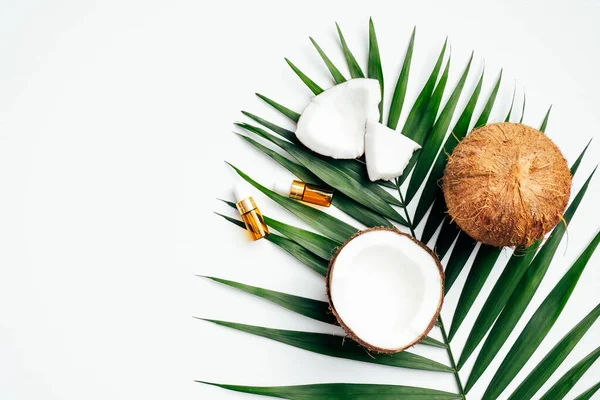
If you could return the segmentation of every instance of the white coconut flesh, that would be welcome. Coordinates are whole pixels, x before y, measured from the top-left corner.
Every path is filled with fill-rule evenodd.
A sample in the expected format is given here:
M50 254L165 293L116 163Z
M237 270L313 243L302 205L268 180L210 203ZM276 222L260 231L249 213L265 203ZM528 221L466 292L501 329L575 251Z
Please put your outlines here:
M365 148L365 154L368 176L371 181L382 180L390 180L402 175L402 174L414 152L422 146L402 134L383 125L375 120L369 120L366 125Z
M350 159L362 156L364 152L365 127L367 119L379 120L379 111L378 106L381 100L381 92L378 80L361 78L353 79L335 86L314 97L302 113L297 125L296 135L300 142L310 149L319 154L339 159Z
M391 230L373 230L366 231L350 240L340 251L332 262L329 278L329 292L330 300L339 320L351 336L355 336L367 346L379 351L390 352L400 351L422 339L433 325L442 303L443 283L442 273L434 256L407 236Z

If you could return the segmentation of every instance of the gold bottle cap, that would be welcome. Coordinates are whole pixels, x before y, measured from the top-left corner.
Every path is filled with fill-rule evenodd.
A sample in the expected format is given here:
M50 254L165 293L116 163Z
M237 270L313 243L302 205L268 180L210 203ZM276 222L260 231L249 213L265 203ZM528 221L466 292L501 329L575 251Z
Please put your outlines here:
M305 189L307 185L303 182L298 180L294 180L292 183L289 195L290 198L297 200L301 200L304 194Z
M241 214L244 214L249 212L257 208L257 207L252 197L248 197L244 199L235 204L238 210Z

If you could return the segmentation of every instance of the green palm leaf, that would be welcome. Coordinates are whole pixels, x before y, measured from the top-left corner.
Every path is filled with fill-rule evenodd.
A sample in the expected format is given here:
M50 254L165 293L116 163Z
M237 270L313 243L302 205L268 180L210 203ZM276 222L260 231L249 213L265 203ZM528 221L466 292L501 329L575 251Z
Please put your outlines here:
M209 276L201 276L200 276L270 301L282 307L306 317L333 325L337 325L337 321L329 309L329 304L326 302L303 297L248 285L233 281ZM430 337L426 337L418 344L435 347L444 348L447 346L437 340Z
M243 114L274 132L293 143L300 143L296 136L295 132L289 130L279 126L275 124L265 120L253 114L246 111L242 111Z
M302 297L255 287L232 281L206 276L207 278L255 295L271 301L287 309L308 317L324 322L337 325L334 317L329 311L328 303ZM318 257L299 244L291 240L270 232L266 239L278 245L290 253L307 266L324 276L326 274L328 266L324 260ZM435 339L428 336L419 342L419 344L442 348L446 348L446 345ZM245 229L245 225L242 221L217 213L216 214L238 226ZM235 204L231 202L222 200L227 204L235 208ZM273 220L265 216L266 223Z
M396 129L404 102L408 83L408 79L410 71L410 68L414 46L416 27L412 30L412 33L401 71L399 75L392 99L388 116L387 126L392 129Z
M261 99L288 118L297 123L300 117L300 114L280 104L261 94L257 93L255 95Z
M342 75L338 68L333 64L329 58L323 51L321 48L311 36L310 40L323 60L331 74L334 79L335 83L338 84L345 82L346 78Z
M440 259L444 257L450 249L453 243L456 242L452 255L446 268L452 283L457 276L460 271L456 271L457 268L461 269L475 247L476 242L463 232L460 229L456 223L446 218L443 223L435 245L435 252L439 255ZM446 213L446 206L442 193L442 197L436 203L443 205L443 212ZM432 216L433 213L430 213L430 219ZM431 209L433 210L439 211L435 208ZM434 218L438 216L433 215ZM456 276L452 275L456 273Z
M523 123L523 121L525 113L526 101L526 97L525 92L523 98L522 112L521 117L519 123Z
M364 162L359 159L334 159L329 161L336 165L336 166L345 170L360 182L366 182L367 184L371 184L370 180L369 180L365 162ZM402 206L402 203L397 199L385 191L384 199L389 203L398 206ZM377 181L375 185L386 187L390 189L397 190L396 186L393 182L387 181Z
M600 382L599 382L581 394L577 396L574 400L590 400L595 393L600 389Z
M570 170L572 176L576 176L575 175L581 163L586 152L593 139L593 138L588 141L588 142L576 160L571 167Z
M250 137L238 134L241 138L255 147L259 150L267 155L289 171L294 175L306 183L319 184L324 184L324 182L322 181L307 168L292 161L288 158L277 152L263 145Z
M332 202L333 205L350 216L368 227L386 226L390 227L394 226L387 219L356 202L345 195L340 193L334 195ZM401 224L406 225L405 220L396 220Z
M468 337L458 362L458 368L461 369L464 364L483 338L498 316L517 284L520 277L524 274L527 267L535 255L535 251L531 249L518 248L514 250L513 254L504 268L500 277L494 286L478 316ZM532 247L536 247L535 243Z
M502 248L485 245L481 245L470 270L462 291L453 316L451 327L449 333L449 340L451 341L461 325L482 288L486 281L502 250Z
M327 274L328 265L327 261L315 255L293 241L277 234L272 233L267 235L265 239L280 247L309 268L323 276ZM230 222L246 230L246 228L243 222L234 218L218 213L215 213Z
M473 52L460 79L427 138L425 144L419 153L418 160L416 164L406 192L405 200L408 204L412 199L425 179L429 171L449 128L453 115L459 100L469 72L473 58Z
M437 156L418 202L413 219L413 224L418 225L433 202L438 200L443 203L443 195L438 183L442 177L448 156L459 142L467 133L482 87L484 74L483 70L481 76L470 98L454 128L442 146L442 150ZM445 209L441 211L438 223L437 227L443 218ZM431 236L425 240L428 241Z
M425 243L428 243L431 238L432 238L442 222L445 220L447 207L440 187L437 187L435 197L433 201L433 205L429 204L421 216L420 222L427 212L427 210L431 207L429 215L425 222L425 225L420 240ZM435 248L436 253L440 255L439 250ZM444 167L447 160L444 160ZM451 239L453 241L456 236ZM427 185L424 189L427 190ZM438 241L440 240L439 236L437 240Z
M243 221L236 219L232 217L226 216L226 215L215 212L215 214L221 217L239 227L243 229L246 229L246 227ZM225 202L228 203L230 202Z
M364 188L374 192L378 196L390 205L402 206L401 202L387 191L380 186L382 186L390 188L390 185L386 185L385 182L379 184L371 182L368 177L365 164L357 160L346 160L341 159L337 160L331 160L330 162L334 167L343 171ZM406 219L400 217L397 213L393 217L395 221L407 226Z
M461 398L459 395L447 392L430 389L406 386L371 384L337 383L293 386L263 387L218 384L200 381L196 382L220 387L226 389L239 392L296 400L396 400L400 398L404 400L452 400Z
M451 58L449 58L443 73L428 103L424 115L414 133L412 139L420 145L424 146L433 128L441 103L448 78ZM403 183L409 175L420 156L421 150L417 150L413 154L404 170L402 175L399 179L399 183Z
M354 200L378 213L395 221L406 223L404 219L390 206L386 200L390 198L395 199L381 187L357 175L345 168L340 168L336 161L344 161L340 160L327 161L308 152L288 142L279 139L269 134L265 131L259 128L246 124L239 124L237 125L264 138L271 141L282 148L287 152L305 167L309 169L317 176L329 186L338 190Z
M447 39L446 39L433 69L428 79L416 100L412 108L402 129L402 133L406 136L414 140L418 136L424 136L419 132L419 126L423 120L432 118L428 114L428 106L437 81L444 58L447 45ZM433 121L431 121L431 125L433 125Z
M277 231L323 259L329 260L334 252L341 244L328 238L318 234L295 227L265 216L265 223Z
M467 261L476 247L476 241L463 232L461 231L459 235L454 248L449 259L445 269L445 293L448 293L451 288L463 269Z
M541 132L545 132L548 122L551 110L552 110L552 106L550 106L539 129Z
M333 162L339 167L356 177L357 180L367 182L368 176L365 163L357 159L351 160L334 160ZM248 112L242 111L243 114L247 116L291 142L299 146L308 152L309 150L301 145L296 137L294 132L288 130L263 119ZM390 204L401 206L401 203L395 198L388 193L382 194ZM388 181L378 181L377 185L386 187L395 190L397 189L393 183ZM238 126L243 123L237 123ZM247 125L248 127L252 127L252 125Z
M529 358L533 354L552 327L562 312L572 293L584 269L600 241L600 231L573 265L565 274L535 312L513 345L495 374L484 394L483 399L496 399L510 383L525 364Z
M297 259L299 261L321 275L325 276L328 269L328 263L320 258L315 256L293 241L287 238L278 235L268 234L267 240L277 245Z
M390 355L381 354L371 355L362 347L353 341L347 340L343 337L327 334L287 330L275 329L218 320L202 319L210 322L280 342L292 346L316 353L334 357L389 366L440 372L452 372L451 368L440 363L406 351Z
M372 18L369 19L369 40L368 63L367 76L372 79L376 79L379 81L381 93L381 101L379 104L379 109L380 115L379 122L382 122L383 117L384 85L384 80L381 63L379 48Z
M571 389L579 380L583 375L600 356L600 347L598 347L568 371L539 399L542 400L550 400L563 399L568 394Z
M366 170L366 166L357 160L345 160L327 159L320 156L304 147L298 146L273 136L259 127L244 123L236 123L235 125L239 127L255 134L271 142L286 151L300 162L299 158L303 159L309 165L305 168L312 171L317 164L322 168L326 168L323 164L327 164L335 168L336 171L346 175L338 177L343 180L349 177L390 204L401 206L400 202L388 192L383 189L376 184L369 181Z
M388 220L358 203L341 193L336 193L332 200L332 204L339 209L368 227L381 226L386 226L391 227L392 225ZM308 169L290 160L284 156L271 149L244 135L239 135L245 140L273 159L301 180L307 183L311 183L321 186L327 186L323 181L316 176Z
M530 373L509 398L509 400L516 400L533 397L562 363L588 330L600 316L600 303L595 308L582 319L568 334L563 337L534 369Z
M450 289L460 275L470 255L476 250L475 259L461 293L448 335L439 319L444 343L428 337L420 343L446 348L450 359L450 367L407 352L394 356L377 356L375 360L354 342L344 343L340 337L316 333L281 330L221 321L213 322L325 355L375 363L454 373L459 394L404 386L336 383L298 386L266 387L216 385L230 390L295 399L428 399L465 398L458 371L487 334L466 386L468 392L486 369L513 330L540 284L565 232L564 225L558 225L544 245L539 241L528 249L517 248L513 254L484 304L468 337L458 363L454 363L454 357L449 344L465 319L498 259L501 249L483 245L476 249L474 241L446 219L443 195L438 185L448 156L467 133L481 91L483 73L451 134L444 140L467 77L471 60L437 119L448 78L450 59L438 81L445 54L447 40L432 71L407 117L402 133L421 144L422 149L414 154L404 174L394 184L387 182L374 184L368 180L364 163L359 160L332 160L321 157L304 148L292 131L249 113L242 113L279 136L247 124L238 125L275 144L288 154L281 154L248 137L243 138L303 181L337 189L333 205L366 226L391 225L388 219L407 225L413 231L431 208L422 236L424 241L430 240L434 232L441 226L435 249L442 258L455 243L446 267L446 290ZM240 176L321 234L301 229L265 216L265 221L274 232L266 237L313 270L324 274L333 250L357 230L353 227L319 210L276 194L234 167ZM600 241L600 233L545 299L502 361L484 395L485 399L497 398L517 375L552 327L567 301L593 249ZM558 343L534 369L510 399L531 398L559 366L600 314L600 304ZM324 322L335 322L327 309L327 303L215 278L209 278L282 305L288 309ZM404 105L416 35L413 30L392 99L387 121L389 128L396 129ZM562 398L599 356L600 347L571 369L544 395L544 399ZM370 19L367 76L379 80L383 100L384 86L380 52L373 23ZM352 78L365 77L336 23L343 52ZM485 125L490 117L501 83L502 71L474 127ZM413 220L410 224L391 206L402 206L410 222L406 206L414 197L427 177ZM347 80L312 37L311 41L337 84ZM590 183L593 171L564 214L565 221L570 222ZM286 58L289 65L316 96L324 90ZM264 101L296 123L300 114L258 94ZM515 88L504 122L514 119ZM589 399L600 387L595 386L580 395L577 399ZM398 187L410 176L406 198ZM381 187L398 189L400 201ZM585 148L571 169L573 175L581 163ZM539 129L546 131L551 106ZM244 227L240 220L224 216L231 223ZM524 117L526 101L524 94L520 122ZM378 106L383 118L382 101Z
M307 87L312 91L314 95L317 95L323 92L324 90L294 65L289 59L285 58L285 60L287 63Z
M332 205L363 224L367 227L371 227L384 226L391 227L394 225L385 218L358 203L341 193L339 193L334 195L332 201ZM395 221L403 225L408 225L403 219Z
M229 164L240 176L264 194L286 209L294 214L312 227L330 238L339 242L344 242L358 230L346 223L326 213L288 198L280 195L261 185L233 165Z
M284 308L309 318L330 324L336 325L336 319L329 310L329 304L326 302L303 297L266 289L244 284L229 280L208 276L203 277L267 300Z
M513 91L513 94L510 107L507 115L504 121L505 122L510 122L510 120L514 104L515 97L516 93L516 85Z
M552 232L550 237L542 247L529 266L519 279L518 274L512 271L512 280L518 282L514 289L504 288L511 296L506 302L503 309L489 334L479 354L467 381L466 387L467 391L471 388L483 373L506 340L516 325L533 296L545 274L566 230L565 224L558 224ZM565 213L564 220L568 224L576 211L596 170L594 170ZM483 328L483 326L475 326L472 332ZM499 299L490 298L497 302Z
M342 244L319 234L289 225L264 215L263 216L266 224L277 231L319 257L325 260L330 260L332 253ZM225 200L221 200L233 208L236 208L235 203Z
M475 124L474 129L481 126L486 125L488 121L496 99L501 83L503 72L503 70L501 70L496 84L493 89L483 110Z
M433 338L429 336L427 336L417 344L423 345L426 345L434 347L442 348L447 349L447 346L443 343L438 340Z
M265 238L280 247L302 263L306 265L311 269L325 277L328 267L328 263L324 260L314 255L293 241L280 235L270 234Z
M461 231L457 224L450 220L451 219L446 218L441 228L440 233L435 244L435 252L439 255L440 259L444 257L451 247L454 242L461 233ZM444 203L444 213L446 206L444 201ZM464 237L463 240L467 240Z
M337 30L340 40L345 58L352 78L364 78L365 76L354 56L349 49L345 39L340 28L338 24L336 23Z

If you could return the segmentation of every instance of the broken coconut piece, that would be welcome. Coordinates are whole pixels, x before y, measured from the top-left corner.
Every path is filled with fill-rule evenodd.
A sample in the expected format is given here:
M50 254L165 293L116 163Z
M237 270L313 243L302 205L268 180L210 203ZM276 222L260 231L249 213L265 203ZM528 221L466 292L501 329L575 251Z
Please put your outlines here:
M296 135L300 142L310 149L319 154L339 159L350 159L359 157L364 154L365 146L364 140L366 119L379 119L379 111L378 106L381 100L381 92L378 80L361 78L353 79L335 86L314 97L302 113L297 125Z
M330 262L327 278L327 294L331 310L339 323L350 337L369 350L382 353L396 353L414 345L425 337L435 324L443 301L443 271L437 256L423 244L412 237L396 229L384 227L377 227L361 231L353 236L339 249Z
M463 231L476 240L492 246L529 246L549 232L562 218L570 196L571 176L567 162L558 148L543 132L523 124L507 123L494 123L476 129L459 143L448 160L442 180L442 187L449 215Z
M366 125L365 148L366 165L369 178L372 182L381 179L386 180L390 180L401 175L409 162L414 151L421 148L421 146L401 133L391 129L384 125L374 120L368 120Z

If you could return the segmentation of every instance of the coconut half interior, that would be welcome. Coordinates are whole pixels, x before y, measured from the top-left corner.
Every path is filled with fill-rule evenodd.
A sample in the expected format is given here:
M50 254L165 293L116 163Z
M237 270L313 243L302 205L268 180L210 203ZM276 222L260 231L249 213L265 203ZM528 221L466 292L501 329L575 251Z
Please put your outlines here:
M398 352L413 345L425 337L436 321L443 300L443 272L438 259L430 250L410 236L391 228L373 228L358 233L342 246L331 262L327 279L330 306L338 321L349 336L364 346L374 351L386 353Z

